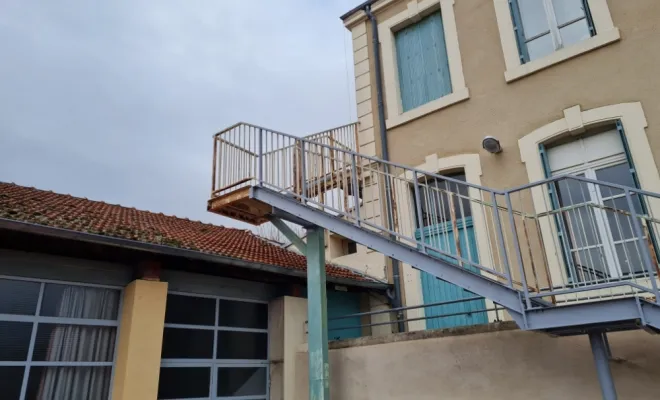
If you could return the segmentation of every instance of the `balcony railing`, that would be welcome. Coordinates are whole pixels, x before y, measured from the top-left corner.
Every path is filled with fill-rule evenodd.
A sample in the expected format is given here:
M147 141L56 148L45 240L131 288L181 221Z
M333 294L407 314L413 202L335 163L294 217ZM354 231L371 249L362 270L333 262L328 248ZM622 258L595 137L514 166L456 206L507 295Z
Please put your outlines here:
M533 308L536 299L558 304L633 295L658 300L658 240L660 236L660 194L578 176L558 176L507 190L497 190L360 154L354 124L302 138L247 124L237 124L217 134L214 141L213 187L209 210L257 224L266 222L270 207L248 198L248 188L259 185L286 195L306 205L340 217L364 229L387 236L400 243L520 291L528 308Z

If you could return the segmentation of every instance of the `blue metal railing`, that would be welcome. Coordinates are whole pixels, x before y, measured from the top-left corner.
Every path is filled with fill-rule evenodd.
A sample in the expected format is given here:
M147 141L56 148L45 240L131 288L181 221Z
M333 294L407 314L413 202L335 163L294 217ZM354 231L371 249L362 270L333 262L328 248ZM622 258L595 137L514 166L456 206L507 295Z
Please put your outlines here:
M215 135L214 184L213 197L246 186L261 186L290 196L309 206L342 218L358 226L392 238L401 244L428 254L451 260L456 267L476 271L485 278L519 291L526 309L544 307L538 300L560 305L579 298L590 300L620 296L642 296L660 305L656 252L650 237L660 237L660 194L580 176L565 175L553 177L507 190L497 190L358 153L352 149L331 145L324 140L298 137L241 122ZM449 241L460 243L462 231L457 226L470 214L472 218L479 254L462 253L459 246L450 246ZM418 228L439 220L447 221L442 237L448 243L436 243L416 235ZM549 185L562 191L558 205L551 204ZM391 190L392 205L382 205L383 190Z

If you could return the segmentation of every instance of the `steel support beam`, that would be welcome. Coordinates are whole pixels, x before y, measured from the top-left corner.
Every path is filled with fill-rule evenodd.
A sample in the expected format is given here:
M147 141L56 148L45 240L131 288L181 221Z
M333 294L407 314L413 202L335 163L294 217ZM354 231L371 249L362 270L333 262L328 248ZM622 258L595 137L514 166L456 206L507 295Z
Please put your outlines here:
M604 400L617 400L617 395L609 363L608 351L604 340L604 336L602 332L593 331L589 333L589 339L594 358L602 394Z
M657 329L656 325L649 320L660 314L660 308L650 303L643 302L640 308L634 298L624 298L597 302L581 303L549 309L528 311L526 316L529 330L549 330L557 328L563 328L620 323L639 320L644 325L648 324Z
M517 292L501 283L421 252L417 249L396 241L370 230L358 227L340 218L302 204L295 200L266 188L252 187L250 196L296 217L307 221L311 224L322 227L386 255L392 257L446 281L457 285L478 295L485 297L515 313L522 313L523 309ZM307 247L309 251L309 236Z
M307 229L307 288L308 310L308 337L309 371L309 400L329 400L329 374L328 351L327 316L324 230L321 226Z
M270 222L291 242L304 256L306 253L306 245L304 241L281 219L276 217L270 217Z

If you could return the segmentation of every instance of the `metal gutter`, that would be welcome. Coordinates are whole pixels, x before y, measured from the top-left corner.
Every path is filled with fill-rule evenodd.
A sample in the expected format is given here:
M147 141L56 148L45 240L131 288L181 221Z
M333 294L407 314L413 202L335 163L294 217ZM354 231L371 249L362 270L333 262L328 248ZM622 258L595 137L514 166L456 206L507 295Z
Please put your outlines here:
M380 47L377 21L371 10L371 4L375 1L371 1L364 6L364 10L370 22L372 30L373 50L377 96L377 102L379 125L379 129L381 144L381 158L386 161L389 161L389 154L383 96L382 77ZM391 262L394 288L394 295L393 304L394 308L400 308L402 304L400 268L399 261L390 257ZM394 222L392 212L393 208L391 184L390 179L385 179L385 186L386 208L391 211L387 213L388 227L393 230ZM398 312L397 317L398 322L397 325L399 332L405 332L405 324L402 320L402 315ZM387 163L384 163L385 173L387 177L389 173L389 167Z
M234 258L167 246L89 233L80 232L66 229L0 218L0 229L6 229L19 232L28 233L64 239L78 240L83 242L123 248L197 260L220 264L230 265L237 267L306 279L307 272L274 265L252 262ZM344 278L328 277L327 282L347 286L383 290L387 289L390 285L382 282L361 281Z
M355 7L341 16L340 15L340 19L343 21L345 20L353 14L358 11L364 10L367 6L370 6L379 0L368 0L363 3Z

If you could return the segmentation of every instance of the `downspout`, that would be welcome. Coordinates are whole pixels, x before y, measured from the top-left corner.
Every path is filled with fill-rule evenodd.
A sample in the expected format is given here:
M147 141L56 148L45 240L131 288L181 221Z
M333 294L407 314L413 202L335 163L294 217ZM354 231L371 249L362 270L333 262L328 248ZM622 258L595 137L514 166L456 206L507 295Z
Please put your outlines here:
M386 161L389 161L389 152L388 147L383 96L382 75L381 66L380 47L377 21L371 10L370 4L366 4L364 10L370 21L372 30L373 52L377 97L377 102L379 126L381 145L381 158ZM393 304L394 308L398 308L402 307L400 276L400 266L398 260L391 258L392 269L394 288L394 295ZM394 223L392 209L391 184L390 179L385 178L385 192L388 223L388 228L393 229ZM397 326L399 332L405 332L405 325L402 319L402 312L397 312ZM386 177L389 176L389 165L384 163L384 172Z

